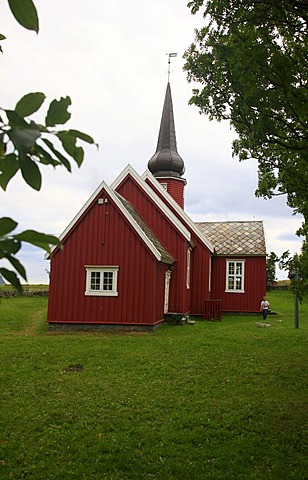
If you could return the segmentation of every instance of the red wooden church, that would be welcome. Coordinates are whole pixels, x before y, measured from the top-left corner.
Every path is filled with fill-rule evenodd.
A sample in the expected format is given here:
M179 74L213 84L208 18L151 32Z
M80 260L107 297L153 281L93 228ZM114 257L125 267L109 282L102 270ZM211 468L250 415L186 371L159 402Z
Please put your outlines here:
M222 312L258 312L260 300L265 293L266 277L266 254L263 225L260 221L236 222L216 222L194 223L184 211L184 162L177 150L171 91L168 83L165 98L156 152L148 163L148 169L141 177L129 164L120 174L110 187L102 182L60 237L63 248L54 248L51 254L50 281L48 312L48 322L51 329L81 328L85 329L108 328L153 329L169 318L177 318L189 315L199 315L205 318L219 317Z

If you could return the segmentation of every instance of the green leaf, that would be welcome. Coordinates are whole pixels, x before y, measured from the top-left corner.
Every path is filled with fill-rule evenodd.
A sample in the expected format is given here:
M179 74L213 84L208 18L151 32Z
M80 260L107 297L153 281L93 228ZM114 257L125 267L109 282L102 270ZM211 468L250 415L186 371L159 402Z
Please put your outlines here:
M18 223L16 222L12 219L8 217L3 217L1 218L0 219L0 237L2 237L6 235L12 231L17 227Z
M4 279L5 279L17 290L19 294L22 294L22 287L18 278L15 272L12 271L5 268L0 268L0 273Z
M15 110L4 110L6 114L9 121L9 125L12 127L28 128L28 124L24 119L24 118L19 115Z
M68 129L68 133L73 136L82 140L90 144L94 144L97 146L99 145L97 144L95 144L94 140L92 137L84 133L77 130L70 129L69 131Z
M76 143L76 137L70 134L69 131L61 131L56 134L56 135L60 140L65 151L72 157L73 157L79 167L82 164L84 156L84 152L82 148L77 146Z
M32 230L27 230L23 232L14 236L14 238L18 239L19 241L23 241L31 244L41 248L47 251L48 252L50 252L50 245L59 245L60 243L59 239L56 237L52 235L47 235L43 233Z
M46 97L45 97L44 93L38 92L34 93L30 93L24 96L20 99L16 105L15 110L21 117L25 117L30 115L34 113L40 108Z
M37 11L35 6L31 0L8 0L9 6L11 11L18 23L26 29L33 30L38 34L39 28L39 23Z
M20 162L20 166L22 175L25 181L29 186L38 191L40 190L42 181L41 174L39 169L36 163L30 159L30 157L26 155L21 155L19 156Z
M6 39L6 37L4 35L0 34L0 41Z
M46 120L46 126L54 126L60 124L64 124L70 119L71 115L67 109L71 104L71 100L68 96L64 98L62 96L60 100L53 100L50 105L47 113Z
M71 167L70 163L60 152L56 150L53 144L47 139L43 139L43 141L54 154L59 160L67 169L70 173L71 171Z
M20 250L21 246L21 242L13 237L12 235L12 238L8 238L4 237L5 238L4 240L0 240L0 258L7 258L8 255L14 254L14 255Z
M43 125L37 123L32 120L30 120L28 124L28 127L31 129L37 130L44 133L50 133L47 127Z
M7 131L7 134L17 150L24 154L29 153L30 149L35 145L37 138L39 138L41 134L38 130L27 128L17 128L13 127L11 130Z
M19 274L25 280L27 280L26 272L25 269L18 259L10 255L10 256L7 257L7 259L12 265Z
M15 154L9 154L4 157L0 159L0 184L1 188L5 191L7 186L9 182L14 176L20 168L19 163Z
M60 162L52 157L46 150L41 147L42 146L37 145L36 148L36 152L39 157L41 163L45 165L51 165L55 167L61 164L60 163Z

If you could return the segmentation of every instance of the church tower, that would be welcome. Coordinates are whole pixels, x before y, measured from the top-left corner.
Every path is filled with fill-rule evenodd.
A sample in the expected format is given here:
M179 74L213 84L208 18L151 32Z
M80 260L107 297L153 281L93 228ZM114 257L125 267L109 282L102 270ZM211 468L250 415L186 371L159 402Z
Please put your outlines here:
M178 153L177 149L173 109L170 84L168 81L165 97L159 133L156 151L148 163L148 168L154 176L181 207L184 208L184 188L186 184L186 180L182 176L185 171L184 161Z

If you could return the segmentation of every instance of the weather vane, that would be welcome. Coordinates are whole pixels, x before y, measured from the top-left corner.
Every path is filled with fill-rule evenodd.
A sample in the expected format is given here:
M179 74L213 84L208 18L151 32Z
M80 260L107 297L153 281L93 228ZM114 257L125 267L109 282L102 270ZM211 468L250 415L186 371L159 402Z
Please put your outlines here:
M171 63L170 58L173 57L177 57L177 53L166 53L167 56L168 54L168 82L169 84L171 70L170 69L170 65Z

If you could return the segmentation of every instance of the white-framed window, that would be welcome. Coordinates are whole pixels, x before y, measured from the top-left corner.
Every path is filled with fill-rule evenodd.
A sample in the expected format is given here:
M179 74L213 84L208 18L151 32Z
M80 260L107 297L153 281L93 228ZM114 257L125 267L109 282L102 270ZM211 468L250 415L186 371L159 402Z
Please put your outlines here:
M226 260L226 292L244 293L244 272L245 260Z
M85 266L86 272L86 288L85 295L94 296L118 296L117 285L118 272L119 268L118 266Z

